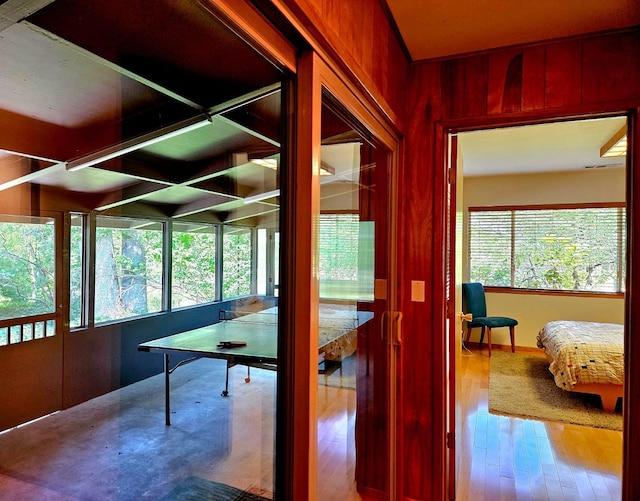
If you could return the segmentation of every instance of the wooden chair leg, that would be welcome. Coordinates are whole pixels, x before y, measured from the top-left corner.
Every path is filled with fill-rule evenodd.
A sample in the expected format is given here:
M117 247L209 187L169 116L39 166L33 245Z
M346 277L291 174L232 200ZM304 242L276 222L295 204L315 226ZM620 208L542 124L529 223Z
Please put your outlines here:
M490 358L491 356L491 327L487 327L487 331L488 349L488 354Z
M466 328L466 333L464 338L464 342L467 343L468 343L470 338L472 328L468 326Z
M485 332L485 326L482 326L481 329L481 334L478 348L480 349L484 338Z
M509 330L510 330L511 345L512 349L512 353L515 353L515 328L514 326L510 326Z

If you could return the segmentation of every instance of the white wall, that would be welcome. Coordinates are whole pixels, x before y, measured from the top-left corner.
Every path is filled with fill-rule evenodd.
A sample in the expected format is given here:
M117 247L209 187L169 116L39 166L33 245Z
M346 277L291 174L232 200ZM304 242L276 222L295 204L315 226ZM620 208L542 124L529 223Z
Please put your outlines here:
M556 173L464 177L463 203L465 211L463 233L463 279L468 280L467 257L468 241L466 228L468 223L468 206L487 206L603 202L620 202L625 200L625 168L607 168ZM516 328L516 346L536 347L536 334L548 321L563 319L624 323L624 298L569 297L562 295L487 293L487 310L489 315L508 316L517 319L519 324ZM492 331L492 343L497 344L510 344L507 328ZM474 329L471 341L479 340L480 329Z

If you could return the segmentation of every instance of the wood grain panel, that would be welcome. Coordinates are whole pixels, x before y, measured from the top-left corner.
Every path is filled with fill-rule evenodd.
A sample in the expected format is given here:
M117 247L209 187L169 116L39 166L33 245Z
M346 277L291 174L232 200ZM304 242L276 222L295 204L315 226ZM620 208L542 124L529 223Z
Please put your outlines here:
M372 51L375 56L372 59L372 80L377 83L378 88L382 95L389 96L393 87L394 72L388 70L393 67L393 61L390 55L390 47L389 38L391 35L390 31L375 29L375 34L372 45ZM380 26L387 20L381 9L375 9L373 22L375 26ZM391 100L395 101L397 98L395 97ZM406 76L402 80L406 81Z
M447 97L442 103L443 111L442 109L443 116L453 119L462 117L464 112L465 71L464 61L459 59L452 59L442 63L441 78L442 95Z
M362 83L373 100L392 121L398 130L404 130L405 94L409 64L409 59L391 26L385 11L377 1L365 0L354 0L347 2L336 0L272 0L275 5L284 4L290 9L301 24L316 41L332 55L337 54L336 63L355 76L355 80Z
M616 37L600 37L584 41L583 48L583 62L582 99L583 103L599 103L621 99L632 99L640 94L640 36L637 32L622 34Z
M471 57L464 60L465 75L464 82L464 88L463 115L466 117L479 116L483 116L487 114L488 69L488 55L478 55L480 56Z
M407 158L400 179L399 267L400 307L404 314L403 324L404 340L401 363L399 471L401 475L399 499L428 500L445 498L442 463L445 452L441 419L446 411L441 401L441 392L447 381L440 371L444 350L439 347L444 330L433 316L441 316L445 306L441 299L442 250L441 209L444 205L445 186L441 179L444 151L438 143L436 124L442 119L451 119L451 125L456 128L492 126L499 123L529 123L563 117L618 111L620 107L640 104L639 45L640 29L630 33L620 33L523 47L516 50L501 50L468 57L464 60L465 76L461 78L458 60L424 62L413 65L407 101ZM629 431L625 453L625 499L636 499L640 494L640 434ZM631 429L640 411L640 385L629 386L627 429ZM426 280L429 303L410 302L410 280ZM630 289L627 294L628 326L635 326L639 307ZM484 113L481 107L483 74L481 58L488 58L487 85L484 98L488 104ZM640 355L637 343L631 342L627 367L633 368ZM635 175L629 189L628 200L635 204L640 183ZM638 135L634 133L636 150L640 150ZM640 251L636 250L629 257L631 263ZM619 51L610 61L607 55ZM632 129L638 117L634 111ZM640 279L633 277L630 287Z
M523 111L544 109L545 89L545 72L546 52L544 47L531 47L523 50L522 57L522 96L521 107Z
M581 104L582 51L582 41L578 40L550 44L546 48L545 95L545 108L554 108Z
M437 413L432 410L439 407L434 401L436 393L435 385L442 385L433 373L434 343L435 333L428 319L433 319L433 304L429 301L419 303L410 301L410 280L424 280L427 285L427 297L433 280L434 262L438 253L432 237L438 225L434 218L433 143L434 123L441 118L443 81L447 79L440 74L444 66L436 62L417 66L412 75L408 103L409 117L407 141L414 153L407 160L405 171L401 174L399 239L402 243L399 250L400 308L410 323L403 325L403 342L401 353L399 402L400 416L398 470L402 476L399 480L399 499L440 499L437 486L443 477L441 465L442 460L438 437L442 437L442 429L436 429Z
M625 389L624 400L627 412L624 416L625 439L623 449L623 499L633 500L640 499L640 430L637 425L640 414L640 378L635 374L628 375L625 381ZM627 278L628 284L626 297L625 322L628 330L633 333L637 332L637 327L640 323L640 309L638 295L640 288L640 272L633 273L633 263L640 259L640 246L630 244L628 254L628 260L631 272ZM640 204L640 177L639 173L640 165L640 155L636 154L632 159L631 168L628 175L627 192L627 202L632 207L634 216L638 213ZM640 343L637 335L628 335L626 340L625 353L625 367L637 370L637 365L640 358ZM638 127L640 123L640 107L632 114L628 132L629 144L633 143L634 152L640 152L640 136ZM630 217L630 239L640 234L640 217ZM638 96L640 101L640 92Z
M522 55L521 51L513 51L502 51L489 55L488 85L487 108L487 114L491 115L520 110L522 83Z
M56 336L5 346L0 351L0 375L2 382L0 386L0 430L4 430L20 424L59 410L62 406L62 336L60 332Z

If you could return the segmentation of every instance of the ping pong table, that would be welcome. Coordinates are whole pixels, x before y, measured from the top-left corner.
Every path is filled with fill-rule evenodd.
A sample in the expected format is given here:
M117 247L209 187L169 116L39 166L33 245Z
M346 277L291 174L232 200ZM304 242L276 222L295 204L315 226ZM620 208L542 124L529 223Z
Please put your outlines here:
M166 425L170 425L170 376L178 367L202 358L226 359L226 373L225 388L220 395L228 397L229 369L236 365L271 370L277 370L277 306L260 312L243 315L214 324L138 344L138 351L160 353L164 354L165 394L165 417ZM354 334L359 327L373 318L373 312L331 308L321 308L319 326L319 354L348 334ZM171 355L188 355L189 358L181 360L171 367ZM248 375L244 382L251 381Z

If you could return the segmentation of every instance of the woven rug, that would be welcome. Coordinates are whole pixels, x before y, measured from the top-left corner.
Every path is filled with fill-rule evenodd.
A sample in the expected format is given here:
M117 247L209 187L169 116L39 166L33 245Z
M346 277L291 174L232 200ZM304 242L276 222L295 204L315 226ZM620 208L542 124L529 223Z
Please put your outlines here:
M197 477L188 477L179 484L166 496L161 501L263 501L267 501L267 498L241 490L231 486Z
M622 418L619 401L614 414L602 410L599 396L564 391L555 385L552 374L548 370L549 363L545 357L523 354L503 352L495 350L492 354L490 365L489 396L489 409L491 413L518 417L529 419L560 422L617 430L622 430Z

